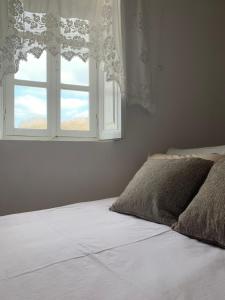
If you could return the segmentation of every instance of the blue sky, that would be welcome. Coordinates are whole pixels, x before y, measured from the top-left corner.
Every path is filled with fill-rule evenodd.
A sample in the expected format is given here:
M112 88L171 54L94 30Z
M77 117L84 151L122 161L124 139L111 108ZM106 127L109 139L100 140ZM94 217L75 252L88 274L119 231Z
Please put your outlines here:
M33 87L15 86L15 127L19 128L21 123L34 119L47 119L47 96L46 89ZM85 92L73 91L65 90L61 90L61 122L65 121L77 119L82 118L88 118L89 104L89 93Z
M14 124L16 128L19 128L21 123L34 119L46 119L47 117L47 106L46 95L47 97L46 89L29 87L19 86L15 86L15 105L15 113L14 120L15 124Z
M47 119L47 94L46 89L33 87L15 86L15 127L19 128L21 123L35 119ZM61 122L82 118L88 118L89 106L89 92L84 92L65 90L61 90ZM61 58L61 79L62 83L84 85L88 85L89 83L88 64L83 63L79 58L75 58L69 63L63 58ZM28 62L22 62L20 65L20 69L14 78L18 79L38 81L46 81L46 55L44 52L39 60L35 59L32 54L28 56Z

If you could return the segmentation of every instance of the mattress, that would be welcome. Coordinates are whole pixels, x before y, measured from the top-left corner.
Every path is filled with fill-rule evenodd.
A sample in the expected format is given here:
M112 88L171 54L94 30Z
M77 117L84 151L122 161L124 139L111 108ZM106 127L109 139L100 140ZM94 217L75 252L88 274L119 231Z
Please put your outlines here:
M189 238L172 231L169 227L146 221L133 217L112 212L108 209L115 198L91 202L76 204L58 208L40 211L0 217L0 300L152 300L213 300L225 300L225 251Z

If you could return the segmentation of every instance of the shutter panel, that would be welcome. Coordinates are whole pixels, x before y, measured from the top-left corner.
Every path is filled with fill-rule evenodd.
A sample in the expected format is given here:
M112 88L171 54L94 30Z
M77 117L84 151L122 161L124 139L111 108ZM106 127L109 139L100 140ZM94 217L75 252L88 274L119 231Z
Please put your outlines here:
M0 80L0 139L4 138L3 137L3 129L4 113L3 98L3 81L1 82Z
M106 75L100 68L99 75L99 138L102 140L120 139L122 135L121 132L121 95L119 86L117 82L113 81L106 81Z

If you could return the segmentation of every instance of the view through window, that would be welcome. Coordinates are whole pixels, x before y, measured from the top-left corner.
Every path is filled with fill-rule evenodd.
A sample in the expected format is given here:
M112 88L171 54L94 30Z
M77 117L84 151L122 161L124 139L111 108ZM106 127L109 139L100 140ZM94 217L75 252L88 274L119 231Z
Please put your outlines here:
M40 59L36 59L32 54L28 54L28 60L21 62L19 71L15 74L14 87L14 127L20 129L45 130L48 126L48 80L48 72L50 72L47 67L47 56L45 51ZM70 61L68 61L62 57L61 57L59 69L60 69L60 85L58 90L60 91L60 106L59 110L60 116L60 130L77 131L87 131L90 129L89 114L90 114L89 95L89 61L83 62L79 57L75 57Z

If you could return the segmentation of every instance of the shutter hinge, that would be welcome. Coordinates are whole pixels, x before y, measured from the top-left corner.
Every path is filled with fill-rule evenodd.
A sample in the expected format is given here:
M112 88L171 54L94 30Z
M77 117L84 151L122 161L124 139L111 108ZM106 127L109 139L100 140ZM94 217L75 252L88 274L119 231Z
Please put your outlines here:
M99 117L97 113L96 116L96 127L99 131Z
M4 110L3 117L4 122L6 119L6 107Z

